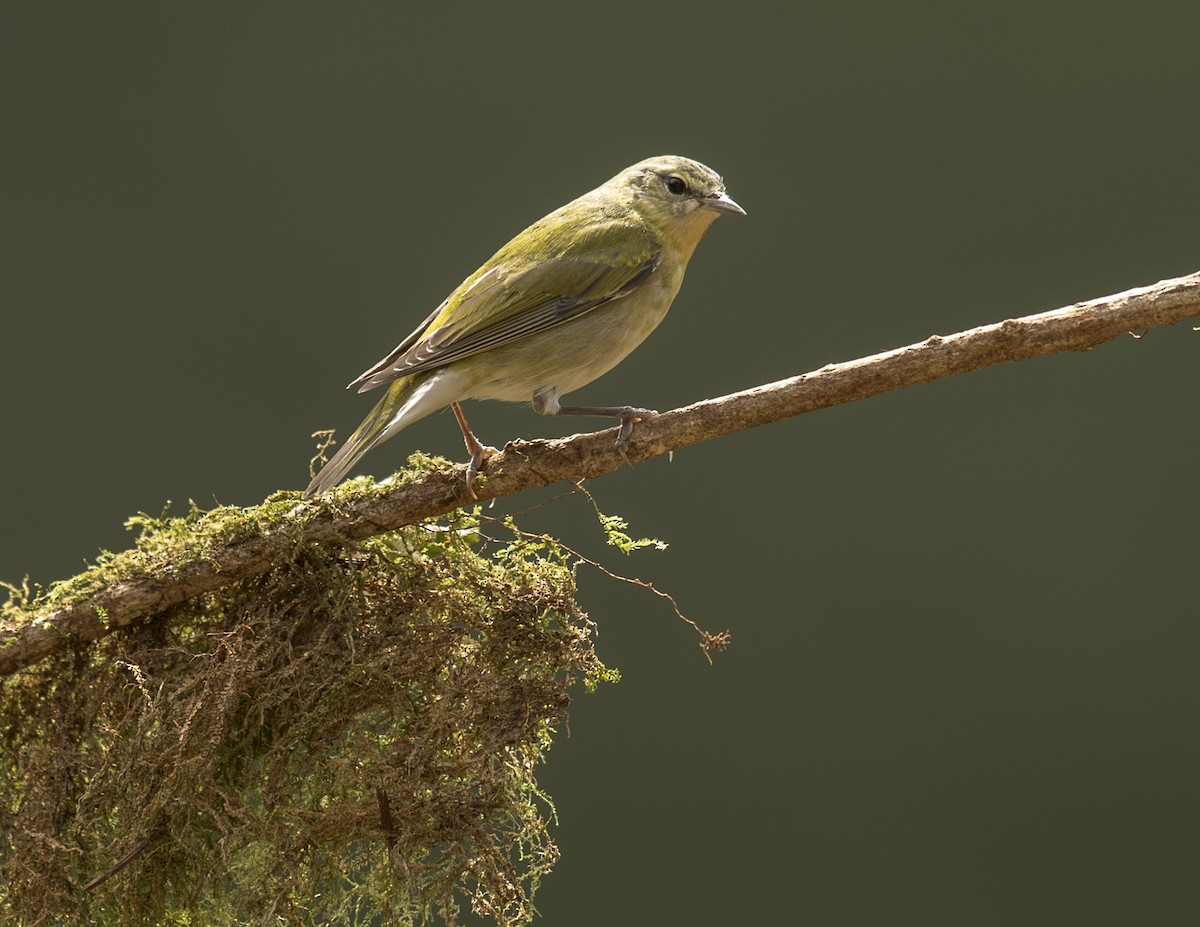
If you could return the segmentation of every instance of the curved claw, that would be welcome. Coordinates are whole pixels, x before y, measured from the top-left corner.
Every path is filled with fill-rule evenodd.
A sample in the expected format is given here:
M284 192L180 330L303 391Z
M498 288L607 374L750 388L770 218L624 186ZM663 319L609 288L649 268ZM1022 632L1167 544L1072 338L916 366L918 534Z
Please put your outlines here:
M485 460L499 453L497 448L477 443L477 447L472 453L466 473L466 485L467 491L473 501L477 501L478 497L473 488L474 479L480 471L480 464Z
M620 417L621 425L617 438L616 443L621 449L624 457L624 446L627 442L635 424L643 420L659 415L657 411L653 410L625 407Z

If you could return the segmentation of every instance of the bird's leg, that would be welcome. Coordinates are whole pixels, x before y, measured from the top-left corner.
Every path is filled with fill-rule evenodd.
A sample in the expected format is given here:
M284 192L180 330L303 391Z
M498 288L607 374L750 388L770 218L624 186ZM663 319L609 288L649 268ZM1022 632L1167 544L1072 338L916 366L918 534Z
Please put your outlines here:
M466 477L467 490L473 500L478 498L473 489L474 478L479 472L480 464L486 459L498 453L496 448L482 444L475 436L471 430L461 406L458 402L452 402L451 407L462 432L467 452L471 455Z
M618 449L628 464L625 447L634 425L639 422L659 414L657 411L627 406L618 407L559 407L553 414L560 415L569 415L592 416L619 419L621 423L616 442Z
M533 409L540 414L549 416L566 415L590 416L619 419L621 424L616 443L618 449L628 464L625 447L635 423L659 415L657 411L628 406L606 407L563 407L558 404L558 390L553 387L546 387L535 392L532 401Z

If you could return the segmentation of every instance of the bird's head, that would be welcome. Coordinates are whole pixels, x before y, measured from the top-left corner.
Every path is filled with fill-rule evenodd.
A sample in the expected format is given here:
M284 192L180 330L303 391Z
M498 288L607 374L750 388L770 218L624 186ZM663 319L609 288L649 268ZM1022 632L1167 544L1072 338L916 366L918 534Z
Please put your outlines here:
M727 195L722 177L704 164L679 156L659 156L644 160L624 170L605 185L613 189L613 193L657 229L693 247L710 224L722 213L745 215L745 211Z

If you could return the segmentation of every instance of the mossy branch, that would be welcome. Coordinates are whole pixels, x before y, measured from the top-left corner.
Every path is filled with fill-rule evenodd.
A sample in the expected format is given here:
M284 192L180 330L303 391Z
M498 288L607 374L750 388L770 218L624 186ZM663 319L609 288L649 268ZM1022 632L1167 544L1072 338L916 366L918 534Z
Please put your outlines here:
M481 501L568 479L589 478L705 440L893 390L997 364L1059 352L1088 350L1131 331L1173 324L1200 314L1200 272L1047 312L1012 319L925 341L667 412L638 425L624 458L614 444L615 429L554 440L513 441L487 463L478 493ZM263 573L308 545L356 540L436 517L466 504L465 467L460 464L366 488L355 482L318 501L296 505L292 494L280 494L237 521L237 527L226 532L219 526L195 538L185 557L134 557L117 572L100 567L55 588L20 625L0 630L0 676L8 675L72 644L95 640L114 630L139 623L193 597Z
M186 923L323 925L332 923L459 924L463 902L501 927L521 927L533 920L536 889L559 857L551 832L555 807L534 776L565 714L572 685L617 681L594 653L592 623L575 603L574 557L553 542L458 511L437 525L412 526L342 546L312 546L261 575L181 603L169 616L55 655L5 680L0 705L0 790L0 923L101 925L115 927ZM169 519L139 519L138 552L160 552L233 518L233 509Z

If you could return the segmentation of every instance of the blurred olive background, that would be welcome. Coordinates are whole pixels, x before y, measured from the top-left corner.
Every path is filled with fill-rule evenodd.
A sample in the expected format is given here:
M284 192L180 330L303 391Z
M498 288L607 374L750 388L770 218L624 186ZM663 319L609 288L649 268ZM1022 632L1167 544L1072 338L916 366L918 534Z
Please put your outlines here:
M126 547L125 517L187 504L253 504L276 489L304 487L316 428L350 432L374 400L342 391L515 231L645 155L684 153L720 170L749 218L722 218L701 245L667 323L620 368L572 398L664 409L954 331L1200 270L1198 5L1194 3L1086 5L1054 1L992 8L957 3L408 5L7 3L0 12L0 408L3 433L0 578L48 582L75 572L100 549ZM936 925L1192 923L1200 906L1200 608L1197 604L1198 335L1186 324L1082 353L993 368L715 441L592 482L600 506L672 546L628 559L606 549L586 499L568 495L522 519L674 594L689 617L734 639L710 669L688 630L653 594L583 571L580 595L623 682L577 698L542 778L557 804L562 861L537 898L545 923ZM462 458L458 429L447 414L431 417L369 455L364 470L384 475L415 448ZM543 420L526 408L475 404L470 420L490 442L586 429L588 422ZM562 490L502 500L493 514L524 510Z

